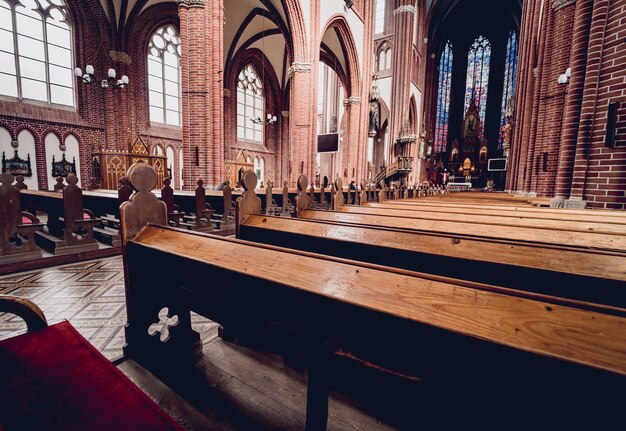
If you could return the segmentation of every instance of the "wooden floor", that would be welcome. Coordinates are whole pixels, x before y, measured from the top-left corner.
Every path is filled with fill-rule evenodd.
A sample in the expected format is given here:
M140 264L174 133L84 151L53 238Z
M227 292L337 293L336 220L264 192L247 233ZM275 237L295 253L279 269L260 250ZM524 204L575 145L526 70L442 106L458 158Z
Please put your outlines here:
M205 344L202 373L194 378L194 389L189 386L173 390L132 360L123 361L119 367L125 374L174 418L190 430L304 430L306 403L306 373L295 364L279 355L245 347L224 341L216 335ZM400 424L407 413L407 391L400 389L400 393L381 391L377 381L367 378L367 369L355 372L367 380L363 384L371 389L367 399L356 394L358 388L331 391L328 430L387 430L404 429ZM338 371L346 378L337 380L336 386L341 386L341 380L354 385L355 376L347 376L344 371ZM390 390L398 391L397 382L390 381ZM195 396L196 391L204 396ZM378 409L380 416L374 417Z

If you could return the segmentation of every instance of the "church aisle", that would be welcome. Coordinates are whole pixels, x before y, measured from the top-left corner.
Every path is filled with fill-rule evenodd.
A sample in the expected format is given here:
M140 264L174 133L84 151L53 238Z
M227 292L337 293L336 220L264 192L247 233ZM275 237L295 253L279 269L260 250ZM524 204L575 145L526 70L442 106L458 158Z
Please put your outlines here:
M95 260L15 274L0 277L0 294L9 294L31 300L41 308L50 325L66 319L95 347L110 360L114 360L122 356L122 347L124 343L124 326L126 319L123 268L121 256ZM27 330L25 323L17 316L0 312L0 339L6 339L23 333ZM211 336L217 325L200 316L192 314L194 329L201 333L204 339Z

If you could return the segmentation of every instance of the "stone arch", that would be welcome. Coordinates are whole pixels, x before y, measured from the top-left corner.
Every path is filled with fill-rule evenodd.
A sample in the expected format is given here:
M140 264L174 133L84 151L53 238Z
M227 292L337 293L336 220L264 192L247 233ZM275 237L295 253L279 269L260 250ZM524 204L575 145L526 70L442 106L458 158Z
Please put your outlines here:
M307 39L307 32L302 5L300 0L281 0L292 36L293 54L293 61L301 62L309 60L309 55Z
M416 123L418 122L417 113L418 113L417 109L417 105L414 94L412 95L409 102L409 122L411 127L411 131L412 135L417 133L417 128L420 126Z
M337 33L341 44L347 67L346 73L349 81L351 95L356 95L360 94L360 87L361 83L359 61L358 53L354 39L348 23L343 15L336 14L330 17L326 25L321 33L322 37L329 30L334 29Z
M25 177L25 183L29 189L39 189L38 172L37 159L38 161L37 153L37 136L29 127L20 127L15 133L15 138L19 144L18 148L20 157L26 159L30 156L32 175L31 177ZM9 157L13 157L12 153Z

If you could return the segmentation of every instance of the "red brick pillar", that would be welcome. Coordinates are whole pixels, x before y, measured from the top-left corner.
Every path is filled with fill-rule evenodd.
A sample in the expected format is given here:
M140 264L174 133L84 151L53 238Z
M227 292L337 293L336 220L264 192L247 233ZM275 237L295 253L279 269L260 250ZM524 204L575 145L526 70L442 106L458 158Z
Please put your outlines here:
M209 187L219 185L224 179L225 144L224 139L224 95L223 60L224 56L223 49L224 7L223 0L208 0L206 10L206 26L209 38L205 40L207 68L208 75L201 77L206 80L207 101L210 105L206 108L207 142L207 160L205 184Z
M565 201L569 196L572 181L573 167L580 117L584 84L585 78L590 25L593 5L593 0L578 0L575 11L573 36L570 51L570 62L571 74L565 104L564 122L560 141L559 156L554 199L550 202L552 207L563 207Z
M508 177L508 190L520 192L523 187L523 181L526 162L525 156L527 152L532 114L533 91L535 60L538 42L538 31L541 0L532 0L524 3L524 9L522 18L523 24L520 34L520 46L519 57L521 61L518 70L518 85L515 98L516 111L515 116L515 132L509 160L511 164Z
M390 112L391 116L389 140L389 149L393 148L394 144L402 129L409 119L409 107L410 93L413 38L413 29L415 13L415 0L399 0L399 6L393 12L395 17L394 24L394 44L392 54L392 65L393 75L391 93L391 103Z
M587 68L584 85L581 115L577 141L571 190L569 199L565 203L565 208L584 208L587 204L583 201L585 189L588 163L595 117L601 66L606 28L609 12L609 0L596 0L593 5L587 61Z
M313 73L312 64L307 62L294 62L287 72L290 79L291 92L290 97L289 130L289 182L290 187L295 187L298 177L303 174L310 178L314 178L316 161L314 155L316 150L312 137L312 125L311 104L307 102L316 100L313 95L317 88L315 84L316 73Z
M539 58L536 70L535 83L533 90L532 106L534 106L529 132L523 183L523 192L530 195L535 195L535 192L531 192L533 172L536 168L535 157L535 148L537 144L540 133L537 126L539 121L541 97L542 91L547 90L547 84L544 80L544 70L547 59L545 55L551 51L545 49L553 36L551 32L554 19L553 11L549 2L544 2L543 21L539 40L540 44Z
M345 110L344 111L344 119L346 127L343 136L343 140L340 145L342 158L341 169L339 174L343 179L343 184L349 184L350 180L355 179L357 173L356 170L357 159L359 154L358 146L360 145L360 111L362 102L361 97L352 96L344 101Z
M182 104L183 156L183 181L185 190L193 190L199 177L208 182L206 166L208 161L206 154L206 146L208 142L207 129L207 112L210 100L207 95L207 89L208 71L206 55L209 42L205 4L205 0L178 0L178 6L182 54L181 58Z

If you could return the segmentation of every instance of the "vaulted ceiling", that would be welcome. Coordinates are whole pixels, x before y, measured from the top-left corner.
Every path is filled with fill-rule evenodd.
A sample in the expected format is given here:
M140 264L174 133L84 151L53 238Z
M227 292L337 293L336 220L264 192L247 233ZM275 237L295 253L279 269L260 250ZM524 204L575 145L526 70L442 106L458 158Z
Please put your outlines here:
M436 43L440 44L453 33L469 31L482 31L500 25L504 22L509 22L512 27L519 28L522 6L522 0L426 0L427 12L430 16L429 27L429 38Z

